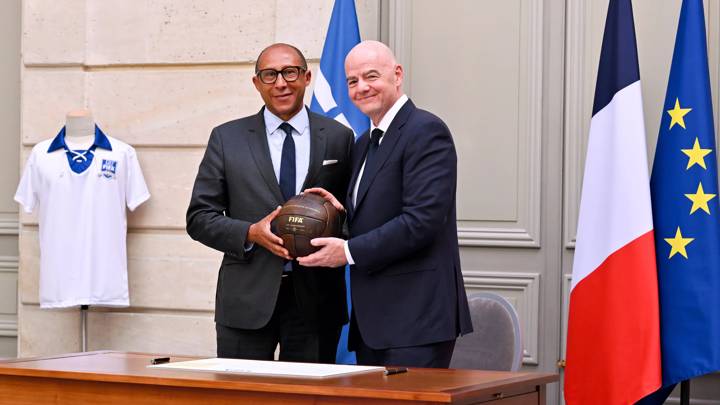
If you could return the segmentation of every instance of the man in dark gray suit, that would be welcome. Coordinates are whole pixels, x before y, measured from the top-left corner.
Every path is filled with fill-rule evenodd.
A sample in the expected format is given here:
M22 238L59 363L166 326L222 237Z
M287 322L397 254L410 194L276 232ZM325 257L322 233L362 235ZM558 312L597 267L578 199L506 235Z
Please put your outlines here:
M271 232L271 223L287 199L309 187L321 187L340 197L347 189L350 173L349 159L354 138L351 130L337 122L308 111L303 104L303 96L311 78L305 58L297 48L287 44L273 44L258 55L253 82L265 104L258 114L221 124L212 131L204 157L199 168L187 214L187 232L192 238L224 253L217 284L215 314L218 357L272 360L276 346L280 344L280 360L333 363L341 326L347 321L343 267L318 269L302 267L290 258L281 239Z

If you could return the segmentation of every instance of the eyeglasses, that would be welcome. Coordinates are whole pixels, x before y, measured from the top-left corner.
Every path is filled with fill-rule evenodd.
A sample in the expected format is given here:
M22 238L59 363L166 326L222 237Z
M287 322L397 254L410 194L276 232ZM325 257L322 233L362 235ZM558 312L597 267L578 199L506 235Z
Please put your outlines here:
M280 73L286 82L293 82L297 80L300 76L301 72L307 71L305 70L307 69L299 66L288 66L281 70L269 69L263 69L258 71L256 75L260 79L262 83L267 84L271 84L275 83Z

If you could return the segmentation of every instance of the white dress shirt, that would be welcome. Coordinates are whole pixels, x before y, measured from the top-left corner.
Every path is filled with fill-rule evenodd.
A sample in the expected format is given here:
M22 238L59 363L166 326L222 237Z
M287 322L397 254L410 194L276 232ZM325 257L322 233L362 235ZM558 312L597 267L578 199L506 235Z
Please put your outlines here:
M370 133L376 128L383 131L383 136L378 143L381 144L385 138L385 135L390 125L399 111L409 99L404 93L393 105L383 117L376 127L371 121ZM364 172L365 162L363 162L355 184L353 185L352 200L353 208L356 204L357 194L362 176ZM345 241L344 247L346 258L349 264L354 265L355 263L349 250L348 242Z
M302 187L308 172L310 152L310 138L309 117L306 108L303 107L297 114L287 121L293 128L292 134L295 145L296 177L296 187L295 194L299 194L302 190ZM283 144L286 136L286 132L279 128L284 121L265 108L264 111L264 118L269 149L276 178L279 183L280 177L280 168Z
M308 172L309 165L310 145L310 138L309 117L306 109L304 106L300 111L287 122L293 127L292 135L295 143L296 179L296 188L295 193L298 194L302 191L302 187ZM284 121L265 108L263 114L266 130L266 134L273 167L276 178L279 184L280 178L280 169L283 145L286 135L285 131L279 128ZM250 251L255 244L246 242L244 247L245 251Z

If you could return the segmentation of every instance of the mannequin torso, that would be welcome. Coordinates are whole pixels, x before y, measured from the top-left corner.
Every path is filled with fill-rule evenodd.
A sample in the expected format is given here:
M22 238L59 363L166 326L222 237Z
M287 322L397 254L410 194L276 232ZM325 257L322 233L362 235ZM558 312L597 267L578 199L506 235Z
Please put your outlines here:
M91 111L84 109L70 111L66 116L65 135L65 142L69 149L74 150L86 150L93 144L95 137L95 123Z

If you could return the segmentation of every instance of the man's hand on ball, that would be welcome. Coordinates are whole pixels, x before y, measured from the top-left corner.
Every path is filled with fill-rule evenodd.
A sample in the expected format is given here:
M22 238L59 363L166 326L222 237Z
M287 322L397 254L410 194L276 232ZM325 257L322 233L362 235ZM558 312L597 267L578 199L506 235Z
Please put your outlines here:
M287 249L283 245L283 240L271 232L271 223L275 217L279 214L281 208L279 205L277 208L265 217L256 223L252 224L249 228L247 238L247 242L258 244L276 255L284 258L288 260L292 260Z
M340 212L344 212L345 210L342 204L335 198L333 194L324 189L320 187L315 187L304 190L303 193L313 193L319 195L329 202Z
M345 254L344 245L345 241L338 238L315 238L310 241L313 246L319 246L322 248L315 253L297 259L300 265L308 267L338 267L343 266L348 263Z

